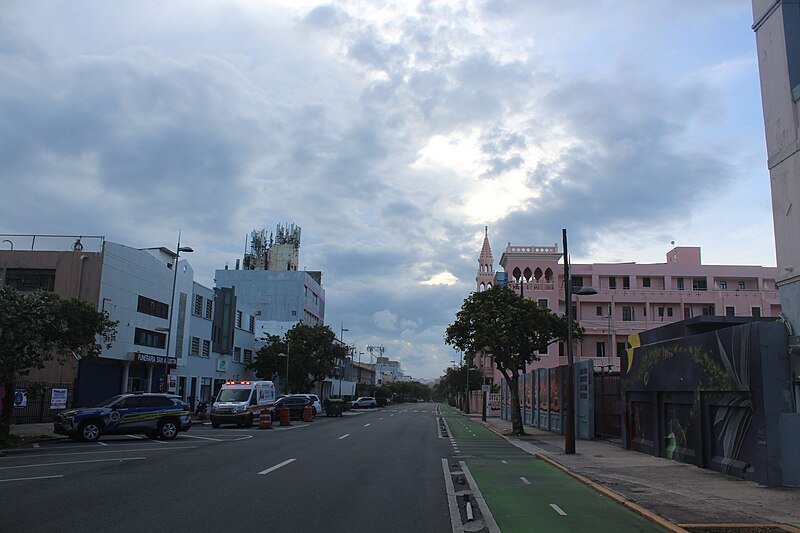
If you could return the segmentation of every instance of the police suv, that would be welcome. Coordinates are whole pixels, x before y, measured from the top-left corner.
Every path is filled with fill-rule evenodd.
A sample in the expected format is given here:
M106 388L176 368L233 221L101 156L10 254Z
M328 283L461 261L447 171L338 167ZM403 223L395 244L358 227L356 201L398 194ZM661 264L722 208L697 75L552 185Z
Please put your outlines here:
M187 431L191 426L191 407L179 397L170 394L132 393L115 396L94 407L71 409L57 414L54 424L54 432L79 440L91 442L96 441L104 434L143 434L150 438L174 439L180 431Z

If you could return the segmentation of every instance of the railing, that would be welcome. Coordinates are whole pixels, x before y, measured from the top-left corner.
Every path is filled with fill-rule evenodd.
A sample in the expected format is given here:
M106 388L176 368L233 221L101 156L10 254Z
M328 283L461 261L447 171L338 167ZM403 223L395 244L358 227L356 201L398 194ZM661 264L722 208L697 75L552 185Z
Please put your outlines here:
M540 253L547 254L558 253L558 249L557 246L514 246L508 245L505 251L508 253Z
M98 252L102 251L105 236L81 235L24 234L0 234L0 241L3 245L0 250L4 250L6 246L11 250L20 250L61 251L71 250L75 251Z

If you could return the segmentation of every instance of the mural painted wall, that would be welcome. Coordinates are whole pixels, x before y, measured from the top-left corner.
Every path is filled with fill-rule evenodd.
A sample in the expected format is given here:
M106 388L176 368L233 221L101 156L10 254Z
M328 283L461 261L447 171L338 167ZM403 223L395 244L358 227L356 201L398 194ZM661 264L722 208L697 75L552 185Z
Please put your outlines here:
M786 327L775 321L756 321L700 317L629 337L630 348L623 362L622 383L625 405L623 441L627 448L716 470L768 485L780 485L778 414L794 410L791 402Z

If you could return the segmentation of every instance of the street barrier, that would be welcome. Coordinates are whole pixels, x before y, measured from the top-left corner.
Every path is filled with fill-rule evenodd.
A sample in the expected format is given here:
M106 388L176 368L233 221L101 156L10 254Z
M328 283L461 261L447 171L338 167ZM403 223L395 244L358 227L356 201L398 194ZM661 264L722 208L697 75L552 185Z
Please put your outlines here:
M260 415L259 427L262 429L271 429L272 427L271 412L267 409L262 409Z
M290 424L290 411L288 407L282 407L280 411L280 426L289 426Z
M304 410L303 411L303 421L306 422L312 422L313 420L313 414L312 407L310 406L305 406Z

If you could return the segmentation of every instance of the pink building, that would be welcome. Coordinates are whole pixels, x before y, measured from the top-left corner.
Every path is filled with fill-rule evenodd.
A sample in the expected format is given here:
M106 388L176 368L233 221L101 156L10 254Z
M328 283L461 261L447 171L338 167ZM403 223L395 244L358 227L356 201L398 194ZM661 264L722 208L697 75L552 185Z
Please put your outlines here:
M616 263L571 264L573 287L590 286L597 290L597 295L573 296L573 315L585 331L585 338L574 346L575 362L594 358L596 365L619 370L619 356L624 353L628 336L668 323L702 315L772 317L780 316L781 308L776 283L777 268L772 267L750 266L702 265L700 247L675 247L667 253L665 262L656 264ZM499 261L504 273L495 272L487 229L478 263L476 290L482 291L506 280L509 287L559 314L565 313L564 270L557 244L549 246L518 246L508 243ZM530 368L549 368L567 364L565 343L551 345ZM475 364L480 368L482 363L479 357ZM493 379L499 383L499 373Z

